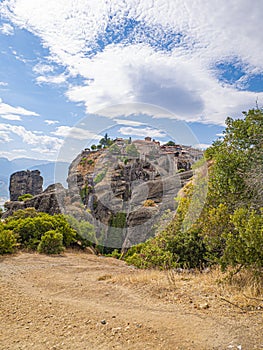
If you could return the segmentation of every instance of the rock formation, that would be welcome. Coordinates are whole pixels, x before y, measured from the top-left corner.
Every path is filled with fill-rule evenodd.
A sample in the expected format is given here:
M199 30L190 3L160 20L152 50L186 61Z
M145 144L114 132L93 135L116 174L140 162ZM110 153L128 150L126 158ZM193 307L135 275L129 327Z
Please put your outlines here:
M193 175L193 171L188 171L177 173L178 158L181 163L186 158L178 157L172 152L163 152L158 144L148 141L134 142L138 145L139 153L132 155L127 154L125 143L118 142L118 147L102 151L93 152L86 150L79 154L70 167L67 181L72 205L76 204L83 205L83 210L89 213L89 220L95 224L97 232L104 232L104 242L110 247L125 248L144 241L152 234L152 227L167 209L175 210L175 198L179 190ZM147 200L152 200L153 207L147 207ZM191 159L188 159L187 166L188 170ZM69 211L65 207L64 212Z
M13 201L17 201L19 197L20 196L26 194L37 195L43 192L43 179L38 170L34 170L32 171L26 170L28 171L18 171L11 175L10 180L10 184L9 188L10 194L10 200Z
M107 149L97 151L83 150L70 165L67 179L68 185L67 191L61 184L50 185L43 193L42 188L43 180L38 171L21 171L12 175L10 181L10 197L11 201L6 203L7 212L4 213L4 217L11 215L15 210L31 207L50 214L61 213L69 214L80 220L87 220L95 226L99 243L107 247L125 249L135 244L145 241L153 234L152 227L167 209L175 210L175 198L179 190L192 176L191 165L201 154L190 148L186 151L177 145L164 147L147 137L147 141L138 140L131 144L122 139L118 139L113 146ZM34 197L23 202L17 201L19 196L27 193L34 195Z
M63 206L65 201L67 200L67 190L60 184L55 184L49 186L46 190L41 193L36 195L32 198L24 201L9 201L5 203L5 208L8 210L3 214L3 218L12 215L16 211L20 209L25 209L30 207L34 207L37 211L48 213L52 215L61 213L61 205Z

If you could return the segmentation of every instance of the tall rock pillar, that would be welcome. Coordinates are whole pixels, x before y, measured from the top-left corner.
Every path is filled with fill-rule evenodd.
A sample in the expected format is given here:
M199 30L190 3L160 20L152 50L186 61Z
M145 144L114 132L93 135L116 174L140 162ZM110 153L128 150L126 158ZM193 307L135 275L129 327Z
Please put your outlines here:
M33 196L39 194L43 192L43 178L40 174L40 170L34 170L32 171L29 170L25 171L19 171L12 174L10 178L10 187L9 185L10 199L12 201L17 201L19 196L26 194L32 194Z

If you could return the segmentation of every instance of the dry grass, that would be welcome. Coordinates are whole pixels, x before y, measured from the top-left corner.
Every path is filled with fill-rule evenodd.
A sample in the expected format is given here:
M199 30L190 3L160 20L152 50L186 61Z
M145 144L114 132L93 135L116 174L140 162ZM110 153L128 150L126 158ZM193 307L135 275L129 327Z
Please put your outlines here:
M229 274L220 280L221 290L222 288L222 294L229 298L229 300L237 305L241 308L245 310L263 310L263 276L255 276L254 271L244 270L233 276Z
M198 271L183 271L179 272L174 270L163 271L153 270L135 270L113 276L108 282L125 285L129 285L149 296L165 300L168 302L192 303L196 307L206 302L215 308L224 309L226 305L230 308L244 312L249 311L263 311L263 279L257 278L250 272L241 272L231 278L229 273L223 273L218 267L202 273Z

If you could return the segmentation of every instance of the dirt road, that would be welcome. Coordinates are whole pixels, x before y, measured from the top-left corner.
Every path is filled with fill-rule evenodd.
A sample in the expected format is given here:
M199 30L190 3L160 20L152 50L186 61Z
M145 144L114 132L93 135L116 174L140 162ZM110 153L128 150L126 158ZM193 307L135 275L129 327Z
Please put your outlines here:
M214 286L204 292L201 284L195 286L191 278L183 277L166 285L160 280L160 276L154 272L145 273L127 266L124 262L109 258L71 252L59 257L50 257L42 255L22 253L18 255L0 259L0 350L33 349L51 349L55 350L64 349L82 350L87 349L164 349L197 350L210 349L263 349L263 312L242 313L242 311L220 300Z

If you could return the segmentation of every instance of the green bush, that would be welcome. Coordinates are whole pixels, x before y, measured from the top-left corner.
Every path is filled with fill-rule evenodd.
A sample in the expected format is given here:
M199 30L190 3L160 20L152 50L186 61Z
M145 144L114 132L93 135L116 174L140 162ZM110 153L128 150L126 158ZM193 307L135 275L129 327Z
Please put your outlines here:
M16 212L15 215L9 217L5 224L5 229L9 229L13 231L18 237L19 242L23 247L31 249L36 250L40 242L41 238L47 231L54 230L58 230L62 234L63 238L63 243L65 247L69 247L73 243L75 242L76 232L69 224L63 215L59 214L52 216L46 213L39 212L33 211L22 210Z
M55 230L50 230L45 233L41 238L41 240L37 248L37 249L39 253L52 254L58 254L62 253L64 249L63 244L63 236L59 231Z
M139 246L132 247L125 257L125 261L129 264L133 265L139 268L155 268L164 269L169 268L173 266L172 259L173 261L172 253L160 247L159 243L155 238L144 243L137 245Z
M23 195L22 195L18 197L18 201L25 201L30 199L33 198L33 195L28 193Z
M238 208L231 217L231 221L234 226L234 231L224 234L226 241L226 246L221 261L222 268L225 268L229 265L233 267L239 266L240 267L253 268L255 272L262 271L263 265L263 215L253 210L242 208Z
M110 145L109 152L112 154L120 154L121 152L121 150L119 146L115 143L111 146Z
M117 259L121 259L122 255L121 251L119 250L121 249L115 249L111 252L113 253L107 254L106 254L107 256Z
M7 222L7 223L11 221L16 220L23 219L29 217L35 217L39 215L39 211L38 213L36 209L34 209L36 208L31 207L24 209L20 209L13 213L12 216L10 216L4 221Z
M17 246L17 242L16 237L12 231L3 229L3 227L0 227L0 253L1 255L5 254L9 254L14 252Z
M206 247L200 234L200 230L196 228L192 228L187 231L179 231L175 232L172 236L167 236L167 250L172 253L173 257L173 261L178 267L187 268L202 268L206 263Z

